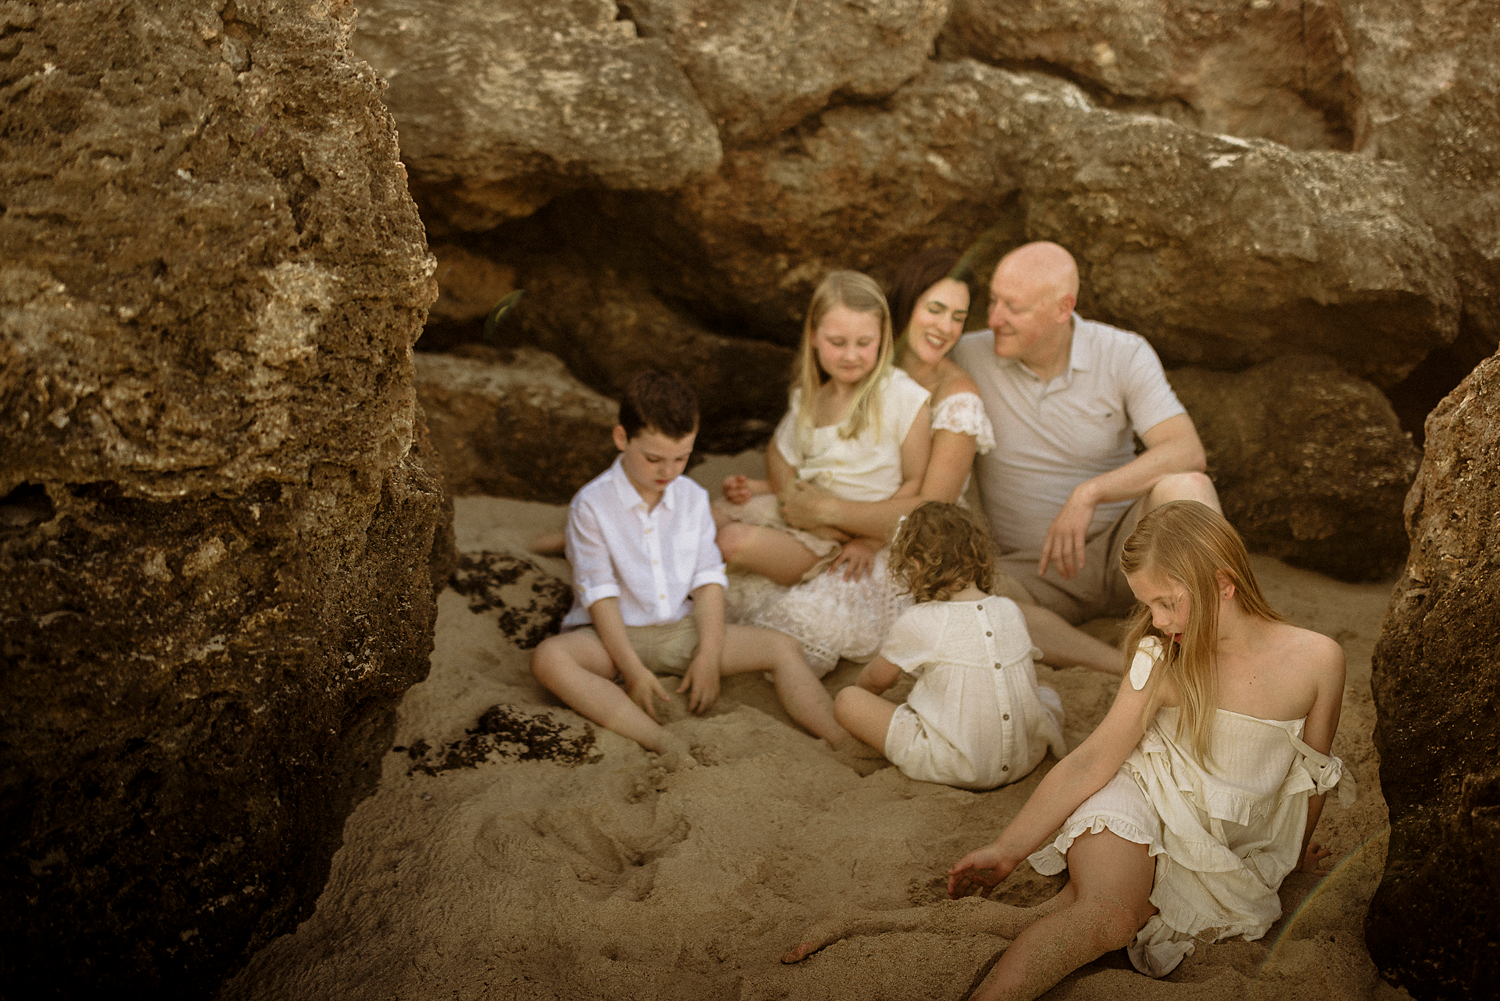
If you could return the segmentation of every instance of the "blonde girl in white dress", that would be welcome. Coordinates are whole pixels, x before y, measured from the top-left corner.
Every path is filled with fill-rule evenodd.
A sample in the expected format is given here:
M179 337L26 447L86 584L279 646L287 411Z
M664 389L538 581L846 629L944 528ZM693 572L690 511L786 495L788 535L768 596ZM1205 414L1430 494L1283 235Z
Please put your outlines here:
M975 456L994 448L993 430L973 379L947 356L962 334L969 309L971 273L956 252L935 247L912 255L900 266L889 290L897 366L931 394L931 450L919 490L898 492L885 500L866 500L840 496L807 479L796 481L781 496L783 516L789 523L812 533L841 537L838 533L874 540L891 538L898 520L928 500L962 503ZM747 587L732 577L731 602L737 620L781 631L801 641L808 664L820 675L832 669L841 657L863 663L876 653L894 621L911 602L903 587L890 578L883 554L877 549L871 560L852 560L842 572L819 575L784 592ZM1058 616L1035 604L1021 587L1014 585L1002 592L1023 602L1021 611L1047 662L1059 666L1083 665L1113 674L1121 669L1114 649L1072 628Z
M1110 712L1094 733L1050 771L1022 809L994 842L969 853L949 870L949 895L987 894L1026 859L1042 874L1068 869L1071 880L1057 896L1032 909L973 901L836 919L817 928L784 958L792 962L847 934L915 928L959 934L982 931L1013 940L976 992L975 1001L1036 998L1079 967L1114 949L1126 948L1136 969L1153 977L1168 974L1199 941L1260 938L1280 915L1279 885L1294 868L1312 872L1328 853L1311 841L1327 792L1337 787L1344 806L1353 800L1353 781L1329 752L1338 726L1345 674L1344 654L1336 641L1283 621L1262 596L1239 536L1217 512L1194 501L1176 501L1149 511L1126 544L1121 563L1138 604L1126 645L1131 664Z
M1061 703L1053 689L1038 686L1033 660L1034 649L1018 606L1011 599L986 593L995 566L989 536L958 506L935 501L925 503L905 518L890 551L891 574L905 583L917 604L905 611L891 629L879 656L865 666L855 686L840 691L834 706L835 719L850 733L878 749L909 778L973 789L989 789L1018 780L1034 768L1050 749L1059 760L1064 754ZM905 673L917 679L905 703L898 706L879 696Z
M791 528L779 514L779 497L799 481L813 481L836 495L861 502L917 495L925 472L932 441L928 391L893 366L893 340L888 306L879 288L870 277L850 270L830 272L814 293L805 323L787 412L766 451L767 479L757 481L738 474L723 481L725 503L716 506L719 548L731 570L756 574L782 585L792 585L830 566L848 565L855 573L866 571L885 538L833 533L814 534Z

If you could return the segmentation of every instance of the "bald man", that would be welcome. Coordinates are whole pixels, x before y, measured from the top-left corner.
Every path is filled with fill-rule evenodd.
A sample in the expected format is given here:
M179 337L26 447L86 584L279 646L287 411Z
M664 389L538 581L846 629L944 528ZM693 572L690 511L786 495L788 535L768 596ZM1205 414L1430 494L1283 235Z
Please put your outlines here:
M1079 287L1077 266L1069 252L1055 243L1039 242L1019 247L1001 259L991 280L990 329L963 336L951 355L974 378L995 429L997 448L975 460L982 505L1003 554L1001 566L1041 604L1075 624L1090 618L1125 614L1135 601L1119 569L1120 550L1143 513L1173 499L1196 499L1220 509L1195 427L1166 380L1159 358L1140 335L1079 317L1074 311ZM1134 436L1145 444L1144 452L1135 454Z

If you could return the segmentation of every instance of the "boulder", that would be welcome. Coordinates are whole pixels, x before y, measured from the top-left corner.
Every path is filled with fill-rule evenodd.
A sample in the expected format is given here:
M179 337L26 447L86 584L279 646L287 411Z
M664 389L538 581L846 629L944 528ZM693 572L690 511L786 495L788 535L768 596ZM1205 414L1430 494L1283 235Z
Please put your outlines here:
M204 998L255 949L311 913L350 810L373 787L401 693L425 674L431 646L441 487L421 463L409 349L433 297L432 268L375 75L346 51L353 10L316 2L82 0L75 4L5 6L0 152L0 506L0 746L0 827L5 864L0 885L0 978L7 996L141 995Z
M1365 930L1371 956L1385 976L1422 1000L1492 998L1500 991L1500 714L1500 647L1500 434L1500 355L1484 361L1428 417L1425 456L1404 508L1412 553L1394 592L1373 657L1372 685L1378 716L1374 737L1380 756L1380 779L1393 827L1384 876L1367 912Z
M432 442L449 491L453 496L479 493L559 504L567 504L576 491L612 463L617 453L610 434L617 421L618 405L575 380L557 358L528 347L506 352L479 346L467 346L463 355L424 353L416 355L416 391L431 428Z
M944 58L970 57L1008 67L1044 68L1081 83L1111 107L1152 112L1214 134L1261 138L1304 150L1352 149L1360 127L1359 87L1348 63L1349 43L1339 0L1195 0L1191 5L1163 0L1051 0L1022 4L1000 0L953 0L953 10L938 43Z
M933 41L948 14L949 0L867 0L858 4L834 0L802 0L771 8L758 0L732 0L710 4L695 0L633 0L625 7L643 37L664 39L718 126L725 145L740 145L772 138L828 105L831 99L883 99L920 72L932 51Z
M519 265L527 297L500 331L501 344L530 344L559 356L576 376L599 392L617 399L630 379L645 368L670 369L695 388L700 404L699 449L712 452L736 452L764 442L786 408L794 351L762 340L720 335L688 313L673 308L652 290L649 276L636 264L565 251L529 258Z
M1462 299L1461 334L1448 353L1465 373L1500 346L1500 142L1495 123L1500 122L1500 21L1491 5L1459 0L1339 0L1348 26L1351 65L1368 123L1367 153L1407 165L1413 176L1410 200L1450 252Z
M1383 387L1398 383L1433 347L1453 340L1458 326L1458 294L1447 252L1406 199L1407 173L1400 167L1341 154L1296 152L1272 143L1211 136L1156 118L1098 110L1077 87L1050 78L1009 72L967 60L933 65L882 105L829 108L812 127L761 147L729 151L718 174L686 186L674 201L627 201L622 225L651 232L664 253L652 265L685 291L698 288L704 302L732 300L760 331L795 330L813 287L834 266L884 271L924 244L967 245L981 230L996 229L1006 240L1053 239L1073 249L1084 275L1083 313L1148 335L1167 363L1237 370L1296 350L1330 355L1352 373ZM706 265L716 274L712 281L677 275Z
M1290 355L1234 374L1185 367L1168 372L1170 382L1194 421L1207 452L1209 474L1215 481L1225 513L1253 550L1348 581L1379 579L1395 572L1404 562L1408 546L1400 513L1421 456L1401 427L1389 402L1372 384L1344 373L1330 358Z
M503 299L518 288L516 268L459 244L445 243L432 246L431 251L437 261L438 298L431 308L418 347L422 351L448 351L465 344L482 342L485 317Z
M580 188L666 190L715 171L722 154L716 128L664 41L638 37L633 22L618 19L613 0L567 0L558 4L538 4L523 0L374 0L360 6L354 51L373 66L388 85L386 101L400 128L403 155L430 230L483 231L511 218L528 215L560 192Z

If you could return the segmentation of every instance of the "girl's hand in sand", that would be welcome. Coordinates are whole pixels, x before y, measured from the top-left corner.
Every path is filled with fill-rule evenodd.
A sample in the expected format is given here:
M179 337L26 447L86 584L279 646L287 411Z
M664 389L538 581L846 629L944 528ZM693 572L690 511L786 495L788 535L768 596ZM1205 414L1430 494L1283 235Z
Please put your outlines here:
M625 688L632 701L642 708L652 720L659 723L655 705L655 698L659 698L664 704L670 703L670 697L655 674L642 667L639 673L621 671L625 676Z
M1297 867L1297 871L1325 875L1328 871L1319 868L1319 863L1332 854L1331 850L1323 847L1317 843L1313 842L1308 844L1301 861Z
M966 855L949 870L948 893L954 900L977 893L986 899L991 891L1008 877L1018 863L1005 857L994 842Z
M830 573L844 566L844 580L859 580L871 573L875 555L880 546L874 540L859 538L846 543L841 551L828 568Z
M681 684L677 690L677 694L688 693L688 707L692 712L701 714L710 708L717 698L720 690L720 664L715 660L700 653L694 659L685 673Z
M740 505L748 502L753 497L749 479L744 474L735 474L725 478L723 482L723 493L726 500L731 504Z

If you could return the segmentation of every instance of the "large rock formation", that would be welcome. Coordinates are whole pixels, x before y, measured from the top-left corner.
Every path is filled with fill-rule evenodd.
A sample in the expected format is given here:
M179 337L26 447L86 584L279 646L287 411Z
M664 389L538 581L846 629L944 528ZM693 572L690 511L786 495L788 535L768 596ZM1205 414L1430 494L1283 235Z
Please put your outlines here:
M0 818L5 860L0 883L0 980L8 997L95 995L203 997L251 951L311 912L351 805L370 788L401 692L425 673L433 612L430 556L442 493L419 459L409 350L434 294L430 262L374 74L345 51L353 10L320 2L82 0L74 4L4 6L0 119L0 477L0 748Z
M412 169L412 184L428 212L428 222L463 231L489 230L507 219L527 215L559 193L579 187L662 190L714 171L720 159L720 143L714 125L663 41L639 38L631 21L618 19L613 0L576 0L544 5L521 0L470 0L439 4L424 0L375 0L360 7L355 50L390 83L386 99L400 124L403 153Z
M1484 361L1429 417L1424 461L1404 509L1412 554L1392 598L1373 660L1373 691L1379 716L1374 738L1381 757L1381 786L1391 814L1392 835L1384 879L1367 915L1366 934L1372 957L1387 976L1421 999L1493 998L1500 992L1500 718L1495 711L1500 699L1500 441L1500 357Z
M1401 507L1421 457L1402 429L1388 400L1371 384L1345 374L1330 358L1293 354L1237 374L1185 367L1168 373L1173 387L1194 421L1208 455L1208 471L1219 491L1225 513L1252 549L1347 580L1378 579L1398 570L1407 555L1407 539L1401 527Z

